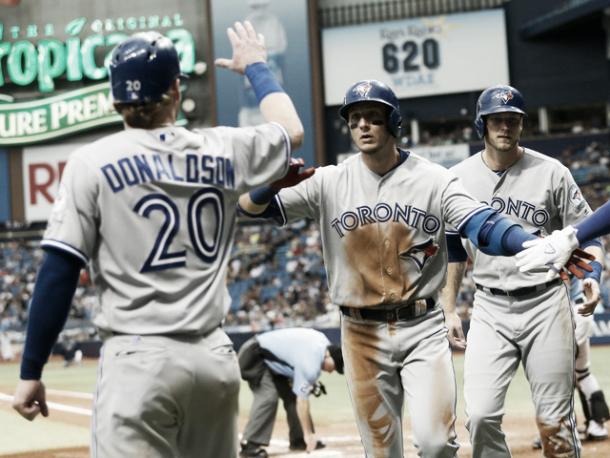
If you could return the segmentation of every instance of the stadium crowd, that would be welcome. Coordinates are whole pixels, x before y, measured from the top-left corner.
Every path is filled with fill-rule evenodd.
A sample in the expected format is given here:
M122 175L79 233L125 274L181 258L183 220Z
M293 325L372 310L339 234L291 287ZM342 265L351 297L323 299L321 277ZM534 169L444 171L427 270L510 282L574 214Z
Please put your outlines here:
M239 224L228 272L228 283L232 302L226 318L226 327L231 331L259 331L280 327L296 326L335 327L339 326L339 313L329 298L322 256L319 228L312 222L301 222L283 228L268 224ZM23 330L27 317L27 310L33 289L35 277L43 255L37 241L11 241L0 243L0 330ZM557 157L570 169L593 209L610 199L610 152L607 147L596 142L581 150L566 149ZM96 293L84 270L73 303L70 319L89 324L98 304ZM458 311L463 319L468 319L475 289L473 281L468 274L463 282L458 302ZM610 254L608 256L601 286L603 302L598 308L598 312L610 307Z

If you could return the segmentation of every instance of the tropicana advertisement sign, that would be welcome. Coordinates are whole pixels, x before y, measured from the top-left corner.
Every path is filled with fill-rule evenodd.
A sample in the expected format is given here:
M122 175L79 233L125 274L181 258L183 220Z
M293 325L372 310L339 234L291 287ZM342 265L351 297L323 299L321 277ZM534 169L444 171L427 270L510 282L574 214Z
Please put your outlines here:
M137 31L155 30L160 31L174 42L180 58L183 73L192 73L195 65L195 41L190 31L185 29L181 14L173 14L91 20L84 17L75 18L64 25L58 34L56 24L13 26L0 23L0 145L15 145L36 143L104 125L121 122L121 118L114 110L107 80L109 59L113 47ZM15 96L6 92L8 85L27 88L37 92L38 97L28 100L16 100ZM68 82L68 89L55 94L59 82L64 88ZM70 90L70 83L77 88ZM58 35L65 37L59 40Z

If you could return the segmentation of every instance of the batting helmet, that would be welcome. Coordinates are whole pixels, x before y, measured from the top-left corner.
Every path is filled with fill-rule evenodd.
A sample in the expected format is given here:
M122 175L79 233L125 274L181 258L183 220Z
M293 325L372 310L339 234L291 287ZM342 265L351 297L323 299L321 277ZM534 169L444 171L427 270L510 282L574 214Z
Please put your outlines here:
M485 132L485 125L484 116L495 113L508 112L513 112L525 115L524 106L524 100L522 95L516 88L506 85L497 85L484 90L480 95L477 102L476 111L476 117L474 124L479 137L483 139Z
M342 105L339 110L340 116L348 123L348 111L351 106L360 102L370 101L382 103L390 108L388 119L388 128L390 132L394 137L398 136L402 120L398 99L392 90L385 84L375 80L362 80L351 86L347 91Z
M112 94L115 102L134 104L159 101L168 90L175 79L181 76L178 54L171 40L156 32L145 32L135 34L115 47L112 53L109 69Z

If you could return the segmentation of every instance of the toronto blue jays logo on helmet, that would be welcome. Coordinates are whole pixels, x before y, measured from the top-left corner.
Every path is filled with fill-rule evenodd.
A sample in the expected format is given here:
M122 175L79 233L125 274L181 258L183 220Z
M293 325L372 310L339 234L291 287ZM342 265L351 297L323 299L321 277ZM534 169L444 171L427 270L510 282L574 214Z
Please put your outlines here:
M363 82L355 87L354 90L360 97L366 98L372 88L372 84L369 82Z
M512 91L508 90L500 92L499 92L494 95L494 97L500 99L504 104L508 104L507 103L514 98Z

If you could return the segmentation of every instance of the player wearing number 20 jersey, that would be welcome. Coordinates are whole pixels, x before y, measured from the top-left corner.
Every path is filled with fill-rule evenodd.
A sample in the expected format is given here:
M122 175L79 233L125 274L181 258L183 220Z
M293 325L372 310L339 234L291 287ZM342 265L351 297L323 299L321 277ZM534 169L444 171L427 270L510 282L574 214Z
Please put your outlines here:
M102 308L96 323L101 329L126 334L204 334L219 326L230 303L226 285L226 267L232 244L236 203L240 193L283 176L287 170L289 151L288 135L279 124L266 124L254 128L240 129L224 127L191 132L179 127L163 127L151 130L128 129L77 150L71 157L64 172L59 196L41 246L63 249L88 262L90 258L93 281L99 288Z
M242 129L219 127L192 132L174 125L181 102L179 57L172 41L155 32L136 34L117 46L111 54L110 79L115 107L124 120L125 130L97 141L74 152L69 159L42 244L46 254L38 274L31 304L20 375L12 405L26 420L48 415L42 369L68 314L81 267L88 265L100 295L101 308L95 318L104 342L100 357L92 420L91 454L96 458L194 456L233 458L237 457L239 368L232 343L220 326L230 303L225 283L226 268L233 241L236 204L240 194L284 176L289 169L290 150L303 142L303 127L294 106L268 68L263 40L249 23L236 23L227 31L233 50L232 59L218 59L215 64L246 75L255 91L266 124Z

